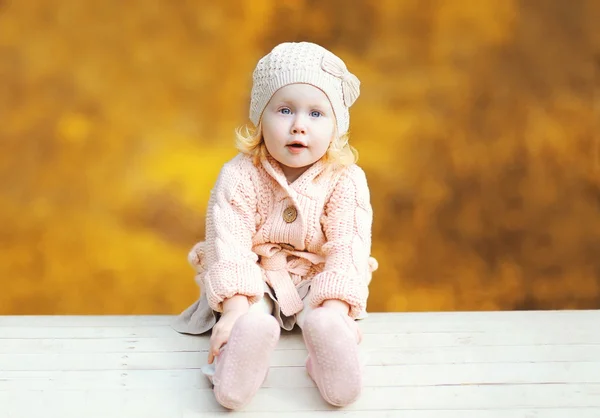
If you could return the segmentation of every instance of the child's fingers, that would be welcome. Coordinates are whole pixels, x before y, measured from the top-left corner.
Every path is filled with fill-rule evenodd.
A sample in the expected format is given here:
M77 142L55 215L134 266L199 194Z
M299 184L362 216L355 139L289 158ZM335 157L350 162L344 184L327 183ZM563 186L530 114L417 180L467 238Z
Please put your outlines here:
M218 334L211 336L209 351L210 355L214 357L218 355L218 351L221 344L221 339L220 339Z
M220 348L224 345L224 342L220 341L219 342L215 347L214 346L212 353L214 357L218 356L220 352Z
M215 326L212 333L210 340L209 346L208 363L211 364L214 360L214 358L218 356L222 347L227 343L231 330L235 321L236 317L229 314L230 316L224 315Z
M213 336L211 336L208 353L208 364L212 364L217 353L215 349L214 349L216 342L216 336L214 333Z
M215 357L218 356L221 348L227 341L227 333L222 332L218 332L212 335L210 342L209 355L209 365Z

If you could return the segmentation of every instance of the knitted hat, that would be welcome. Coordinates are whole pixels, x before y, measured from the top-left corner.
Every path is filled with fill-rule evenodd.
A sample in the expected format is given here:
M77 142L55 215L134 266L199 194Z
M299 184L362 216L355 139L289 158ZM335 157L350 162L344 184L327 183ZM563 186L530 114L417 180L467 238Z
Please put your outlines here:
M339 135L347 133L349 126L349 107L353 104L360 94L360 82L357 77L350 73L341 59L326 49L313 43L305 42L294 43L289 42L277 45L269 54L260 59L253 73L253 85L251 94L250 119L257 127L264 109L274 93L283 86L296 83L304 83L312 85L320 89L327 95L335 114Z

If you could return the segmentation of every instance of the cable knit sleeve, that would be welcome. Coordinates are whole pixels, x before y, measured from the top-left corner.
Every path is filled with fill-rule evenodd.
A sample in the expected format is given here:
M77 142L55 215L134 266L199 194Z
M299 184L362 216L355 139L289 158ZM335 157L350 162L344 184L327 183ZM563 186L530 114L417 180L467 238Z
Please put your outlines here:
M323 248L326 259L324 270L314 277L311 287L312 298L311 303L314 308L329 299L341 299L350 305L350 316L356 318L366 307L368 291L369 260L371 248L371 234L373 215L370 200L370 195L364 171L357 166L352 166L342 175L325 207L323 226L327 241Z
M251 304L259 301L265 291L261 271L257 263L258 257L252 250L252 238L255 231L256 195L250 177L250 173L246 173L239 164L226 164L220 173L215 186L211 192L206 218L206 248L205 252L206 272L204 280L208 302L213 311L222 312L222 302L226 299L238 294L247 296Z

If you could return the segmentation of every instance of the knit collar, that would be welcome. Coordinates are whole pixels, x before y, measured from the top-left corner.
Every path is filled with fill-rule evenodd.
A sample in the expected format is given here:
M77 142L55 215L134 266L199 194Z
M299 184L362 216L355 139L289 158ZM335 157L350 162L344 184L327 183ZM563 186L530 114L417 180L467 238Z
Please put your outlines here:
M269 155L261 159L261 163L266 172L292 197L297 193L311 198L308 188L312 183L316 181L320 174L324 172L327 167L327 163L322 158L316 162L303 173L293 182L289 184L281 167L280 163L271 156Z

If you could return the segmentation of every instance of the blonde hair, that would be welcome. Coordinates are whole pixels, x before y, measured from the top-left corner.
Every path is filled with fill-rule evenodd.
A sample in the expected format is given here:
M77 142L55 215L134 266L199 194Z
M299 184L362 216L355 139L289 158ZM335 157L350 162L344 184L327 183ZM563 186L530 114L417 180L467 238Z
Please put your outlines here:
M254 164L258 165L261 159L266 157L268 154L262 134L262 126L260 120L258 126L246 125L236 129L236 147L241 153L252 156ZM349 134L338 135L336 126L334 134L334 138L331 142L324 157L324 161L331 164L334 167L344 167L352 165L358 161L358 152L354 147L349 144Z

